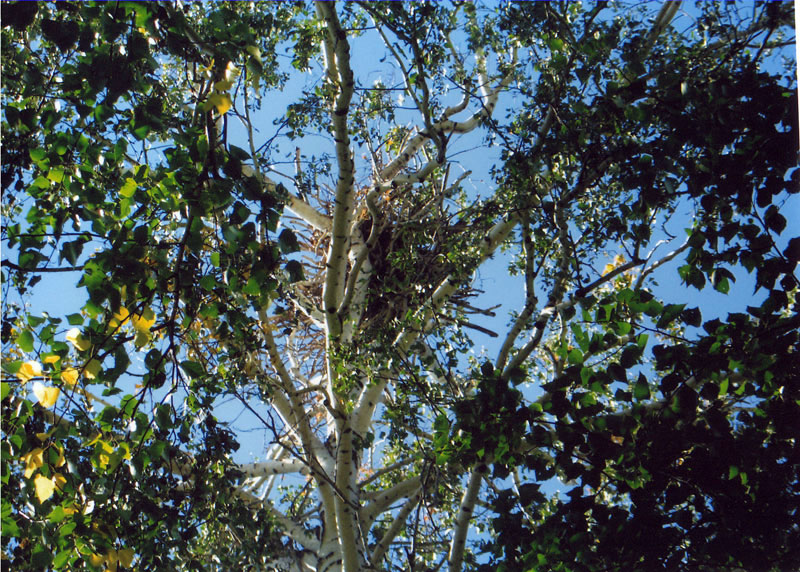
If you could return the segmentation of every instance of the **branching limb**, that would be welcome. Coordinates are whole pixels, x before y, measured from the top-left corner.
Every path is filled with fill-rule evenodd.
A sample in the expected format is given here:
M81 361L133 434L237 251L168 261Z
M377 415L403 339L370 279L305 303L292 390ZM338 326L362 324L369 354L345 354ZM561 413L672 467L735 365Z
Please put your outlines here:
M369 527L379 515L386 511L391 505L400 499L408 497L419 491L422 484L420 476L414 476L399 483L387 489L369 494L368 498L372 499L367 506L362 509L361 514L361 520Z
M518 337L528 323L535 310L537 303L534 280L537 273L534 266L534 257L535 253L529 228L526 220L522 230L523 240L523 247L525 254L525 280L526 296L523 308L512 326L503 342L496 361L496 368L500 370L504 368L510 353Z
M404 528L408 517L421 500L422 496L421 487L418 487L416 491L410 496L398 512L394 517L391 524L373 550L370 559L370 565L377 569L391 544L397 536Z
M372 267L368 259L369 252L373 249L384 226L380 221L380 215L374 200L374 193L368 193L365 198L366 204L372 220L370 234L366 241L362 241L356 250L341 304L337 311L340 317L351 329L358 320L362 311L369 279L372 273ZM354 241L361 241L360 230L355 227L351 232Z

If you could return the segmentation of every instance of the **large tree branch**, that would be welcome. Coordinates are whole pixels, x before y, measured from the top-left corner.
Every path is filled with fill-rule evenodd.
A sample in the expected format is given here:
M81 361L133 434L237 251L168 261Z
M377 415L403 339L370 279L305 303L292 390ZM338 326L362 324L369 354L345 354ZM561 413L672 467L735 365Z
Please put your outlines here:
M341 333L341 318L337 311L342 300L350 236L349 231L354 208L354 169L347 117L354 89L354 79L350 64L350 49L346 34L342 28L336 13L336 7L333 3L316 2L317 13L326 25L325 40L325 48L327 55L327 79L337 92L332 108L332 123L337 162L339 171L335 194L331 234L331 243L326 262L326 273L323 291L323 310L326 316L327 334L329 340L337 341Z

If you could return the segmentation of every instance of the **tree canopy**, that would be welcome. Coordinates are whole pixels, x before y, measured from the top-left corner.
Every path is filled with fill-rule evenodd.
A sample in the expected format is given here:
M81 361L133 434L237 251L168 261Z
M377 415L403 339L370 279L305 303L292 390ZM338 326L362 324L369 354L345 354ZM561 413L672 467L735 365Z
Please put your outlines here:
M796 267L800 242L786 218L800 188L792 3L668 3L279 2L3 2L2 7L2 346L2 559L15 570L160 570L413 571L786 570L800 560L800 372Z

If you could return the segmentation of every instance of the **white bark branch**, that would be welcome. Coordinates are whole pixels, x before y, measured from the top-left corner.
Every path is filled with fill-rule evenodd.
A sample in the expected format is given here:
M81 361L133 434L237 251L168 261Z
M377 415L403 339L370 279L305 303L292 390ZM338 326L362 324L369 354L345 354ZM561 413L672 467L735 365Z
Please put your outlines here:
M448 572L459 572L462 566L467 534L479 491L482 483L483 476L487 470L486 465L480 465L473 469L470 474L467 486L462 498L458 514L454 526L454 531L448 558Z
M328 81L336 87L337 94L333 103L331 115L337 161L339 171L335 194L335 200L331 232L331 243L327 257L326 265L327 269L323 291L323 310L326 316L327 334L329 340L337 340L341 333L341 319L337 312L342 299L350 238L349 231L354 208L354 166L350 144L347 119L354 88L354 79L350 64L350 49L346 34L339 21L334 4L317 1L316 5L317 13L326 26L325 44Z
M296 460L271 460L266 461L237 466L239 470L249 477L258 477L282 474L297 473L307 475L310 471L306 463Z

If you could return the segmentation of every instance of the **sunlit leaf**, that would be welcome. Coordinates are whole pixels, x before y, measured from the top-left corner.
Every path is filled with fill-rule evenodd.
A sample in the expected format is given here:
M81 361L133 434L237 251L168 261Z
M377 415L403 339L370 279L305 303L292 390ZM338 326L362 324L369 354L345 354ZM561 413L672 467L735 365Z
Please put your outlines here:
M54 407L60 394L60 389L56 387L49 387L44 385L40 382L35 382L33 386L33 391L41 406L46 408L50 408Z
M135 193L138 185L134 179L129 177L125 179L125 183L123 185L120 189L119 194L123 197L127 198L131 198Z
M56 484L54 479L48 478L38 474L34 479L36 495L40 503L43 503L54 495Z
M137 332L149 332L150 328L155 324L155 312L150 308L146 308L139 316L134 315L131 319L134 327Z
M233 105L230 96L225 93L213 92L208 98L208 99L204 105L207 111L214 107L220 115L223 115L229 111Z
M34 471L41 467L44 463L44 450L41 448L37 448L22 456L21 460L26 463L26 468L24 474L25 478L30 478Z
M65 383L69 385L74 385L78 382L79 376L79 372L77 369L70 367L61 372L60 379Z
M39 362L33 361L28 361L22 364L22 365L17 373L17 377L24 383L36 377L42 376L43 373L42 366Z
M84 338L81 332L78 328L72 328L67 332L66 337L67 341L73 344L74 347L80 351L84 351L88 350L91 346L90 342Z
M130 318L130 313L128 309L121 305L113 315L112 319L109 322L109 326L114 329L121 327Z

